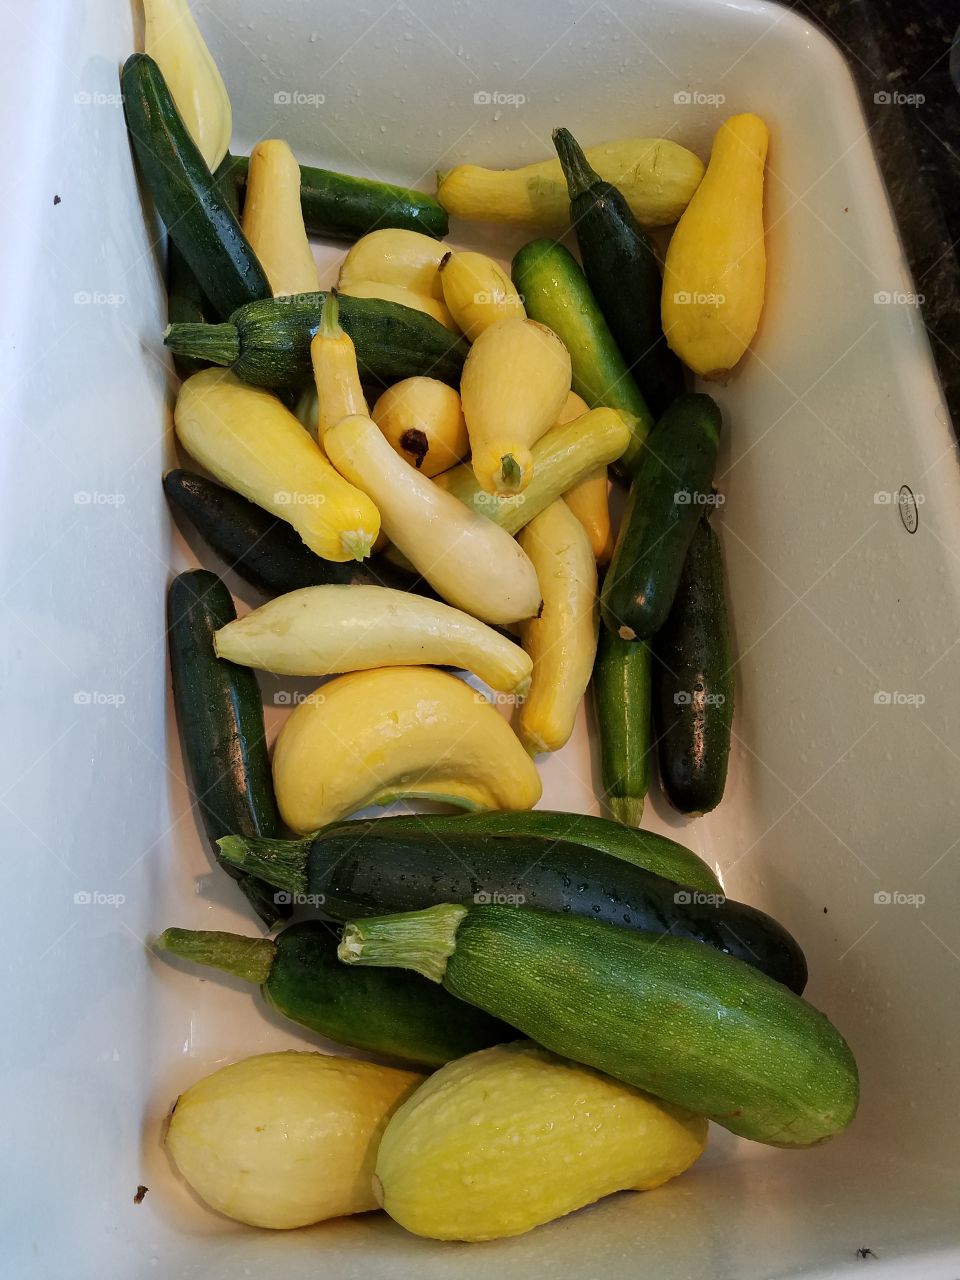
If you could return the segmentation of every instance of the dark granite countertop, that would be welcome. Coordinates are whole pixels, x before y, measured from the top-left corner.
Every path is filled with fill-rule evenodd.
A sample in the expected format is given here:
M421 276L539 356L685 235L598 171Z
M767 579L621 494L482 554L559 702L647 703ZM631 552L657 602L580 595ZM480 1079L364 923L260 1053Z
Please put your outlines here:
M956 432L960 432L960 91L960 40L951 58L952 45L960 23L960 0L797 0L787 6L823 27L845 54L859 87L866 115L919 295L923 295L922 310Z

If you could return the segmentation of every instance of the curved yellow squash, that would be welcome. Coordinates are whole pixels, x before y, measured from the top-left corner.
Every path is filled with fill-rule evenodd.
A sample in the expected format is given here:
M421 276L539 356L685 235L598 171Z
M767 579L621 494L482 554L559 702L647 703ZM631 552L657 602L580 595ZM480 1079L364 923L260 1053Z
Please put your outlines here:
M706 1120L527 1042L517 1042L478 1052L442 1067L395 1111L382 1138L376 1163L377 1193L390 1216L412 1233L437 1239L476 1241L518 1235L619 1190L650 1190L685 1171L701 1155L707 1136Z
M232 131L231 105L222 77L201 35L185 0L144 0L145 30L144 49L159 65L172 97L188 131L211 171L216 169L226 154Z
M569 194L558 158L554 158L512 170L493 170L466 164L438 174L437 198L450 214L467 219L500 222L518 222L563 231L569 229ZM703 163L691 151L666 139L631 138L590 147L585 150L586 159L603 180L618 186L638 220L646 227L671 225L682 214L704 173Z
M705 176L673 233L666 255L662 299L662 324L668 343L689 368L705 378L722 378L738 363L756 333L764 298L766 261L763 222L763 178L769 130L760 118L749 113L729 118L718 130Z
M243 231L266 273L273 296L278 297L320 291L320 279L304 225L301 203L301 170L294 154L285 140L267 139L258 143L251 152L242 219Z
M273 775L279 810L286 824L303 835L370 805L383 805L404 796L444 801L467 809L530 809L540 800L541 786L538 772L505 719L473 688L450 674L424 667L387 667L340 676L321 686L292 712L278 735L273 758Z
M220 1214L254 1226L287 1229L377 1208L371 1184L379 1138L392 1111L424 1080L421 1074L313 1052L277 1052L248 1058L220 1069L197 1082L177 1099L164 1144L181 1174L196 1194Z

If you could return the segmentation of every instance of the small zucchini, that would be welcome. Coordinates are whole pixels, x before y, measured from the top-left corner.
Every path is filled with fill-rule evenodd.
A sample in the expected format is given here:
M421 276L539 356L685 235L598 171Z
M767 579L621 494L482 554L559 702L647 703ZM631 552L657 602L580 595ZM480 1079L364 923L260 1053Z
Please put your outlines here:
M282 725L273 753L273 776L279 810L287 826L302 835L371 805L384 805L402 797L418 797L470 808L532 808L541 796L540 776L508 724L485 698L456 677L432 668L407 666L349 673L329 681L294 709Z
M473 165L462 165L438 175L438 200L451 215L466 219L499 222L518 222L562 233L569 229L569 199L561 167L556 157L511 170L492 170ZM646 227L667 226L677 221L703 177L704 166L695 154L667 139L630 138L587 148L586 157L604 180L619 186L638 221Z
M434 378L419 376L401 381L386 389L379 397L370 415L397 454L426 476L432 477L457 465L469 452L469 442L459 394L455 389Z
M378 508L387 538L446 601L485 622L503 625L536 615L542 599L535 569L514 539L496 524L475 513L399 457L370 418L355 416L344 419L326 435L323 446L337 471L364 491Z
M317 397L316 437L321 446L327 432L343 418L353 414L368 414L368 409L361 383L354 343L339 323L339 307L337 291L332 288L326 295L322 308L319 327L311 342L310 351Z
M537 571L544 603L537 617L521 623L520 640L534 666L529 691L519 710L519 738L531 754L557 751L569 740L592 672L598 637L597 580L596 562L587 535L572 510L559 499L524 527L517 539Z
M619 822L639 828L649 784L650 759L654 750L651 732L651 654L646 642L624 640L606 627L602 626L593 675L593 691L603 793L602 798L613 817Z
M270 297L270 287L265 273L174 104L163 75L155 60L145 54L133 54L125 61L120 79L128 131L143 179L161 219L219 318L226 318L245 303ZM179 352L204 358L202 353Z
M371 281L403 288L442 302L443 292L439 274L439 263L448 250L438 240L418 232L389 228L380 228L362 236L348 251L341 265L338 280L339 287L345 291L358 282Z
M309 919L287 927L273 939L241 936L231 933L168 928L160 935L158 946L164 951L195 964L212 967L259 987L266 1004L277 1013L339 1044L407 1062L433 1067L512 1037L511 1028L450 996L418 975L389 971L352 974L337 960L337 934L330 925Z
M591 408L606 407L622 411L631 431L631 440L622 460L629 472L635 471L643 455L643 444L653 425L651 413L617 345L579 264L566 247L549 240L534 240L519 250L513 261L512 276L524 300L528 316L553 330L563 342L571 358L573 388Z
M231 488L292 525L312 552L331 560L363 559L369 552L380 530L379 512L367 496L341 477L291 412L271 393L245 384L231 374L218 369L207 369L193 376L181 385L175 409L175 427L178 439L190 455Z
M243 231L264 268L274 297L316 292L320 287L319 274L305 230L300 202L300 169L287 142L270 139L259 142L251 153L248 180L242 218Z
M352 1059L305 1052L281 1052L254 1056L219 1069L188 1088L174 1103L163 1144L184 1180L210 1208L237 1221L262 1228L289 1229L378 1208L373 1189L376 1150L390 1114L424 1081L421 1074Z
M238 664L286 675L321 676L388 666L447 665L471 671L493 688L522 698L530 684L532 660L516 643L469 615L438 601L378 586L313 586L279 597L219 630L214 638L218 655Z
M232 109L222 77L185 0L144 0L144 50L156 63L163 75L178 112L209 170L214 173L226 154L232 131Z
M858 1071L848 1045L824 1015L757 969L685 938L629 931L593 920L509 906L443 904L419 912L348 922L338 954L346 962L411 968L443 984L449 992L503 1019L548 1049L704 1116L743 1137L776 1146L803 1147L819 1143L844 1129L854 1117L859 1097Z
M570 194L570 222L575 231L586 278L621 353L655 420L684 389L683 365L668 347L661 326L661 274L656 254L618 187L600 178L569 131L558 128L553 136Z
M716 807L724 795L734 702L734 683L723 582L723 568L719 541L706 518L700 519L685 559L678 587L667 621L654 639L653 693L661 785L671 804L682 813L699 815Z
M242 381L268 388L301 388L312 380L310 344L319 326L324 293L286 299L267 299L235 310L227 323L169 325L163 341L174 353L229 367ZM407 306L377 299L340 297L339 321L353 340L365 379L387 385L405 377L423 373L457 386L468 345L430 317Z
M648 639L665 623L681 576L684 560L705 502L709 500L720 441L721 415L718 405L707 395L692 393L678 397L661 419L651 437L645 461L633 483L613 556L601 592L601 611L605 625L626 640Z
M217 658L214 648L214 633L236 617L233 602L223 582L214 574L200 569L179 574L171 584L168 594L168 640L175 709L191 791L214 853L239 885L262 920L271 928L290 912L269 886L221 861L216 840L225 835L276 837L281 830L271 780L260 691L253 672Z
M622 455L630 440L630 431L621 413L611 409L595 409L574 420L554 426L538 439L531 450L533 476L527 488L520 494L490 494L481 488L471 466L464 464L436 476L434 483L474 511L513 535L586 477L595 474L598 468L614 461Z
M558 419L570 390L571 358L559 337L543 324L517 317L497 321L477 336L464 362L460 394L470 442L473 471L481 488L491 494L520 492L528 486L533 474L532 446Z
M721 884L712 869L689 849L666 837L650 831L641 831L601 817L576 813L538 809L530 811L493 811L472 813L395 815L366 823L365 832L372 836L423 834L429 839L432 831L440 836L479 835L530 836L580 845L633 864L664 878L712 894L721 892ZM332 835L342 824L329 829Z
M321 897L326 915L341 920L391 911L411 911L440 903L511 902L532 909L602 921L619 929L685 938L750 964L796 992L803 991L807 976L806 961L796 941L778 922L759 910L724 897L723 893L694 893L626 861L570 842L538 834L518 836L456 831L429 826L399 834L384 834L375 822L340 822L301 841L281 841L226 837L221 843L222 856L288 894Z
M662 326L671 347L689 368L705 378L723 378L739 362L756 332L764 300L766 264L763 221L763 186L768 137L767 125L754 114L741 114L724 121L717 133L704 179L673 233L666 255L662 299Z
M707 1140L707 1120L548 1052L528 1041L483 1050L439 1070L394 1112L381 1139L376 1166L378 1197L387 1213L409 1232L434 1239L477 1241L516 1236L619 1190L651 1190L684 1172L701 1155Z
M183 513L205 541L228 566L263 593L274 596L307 587L331 584L351 584L430 592L423 580L404 573L380 557L337 562L323 559L309 550L291 526L229 489L191 471L175 469L164 475L163 486L167 499L176 510Z
M304 223L308 234L352 242L376 228L402 228L442 238L448 231L448 217L441 205L430 195L395 185L309 166L300 165L300 197ZM241 193L246 185L249 162L247 158L229 156L230 167Z
M486 329L501 319L515 318L524 319L526 315L522 300L517 293L507 273L493 259L476 252L447 252L441 260L439 267L444 300L452 316L469 341L473 342Z

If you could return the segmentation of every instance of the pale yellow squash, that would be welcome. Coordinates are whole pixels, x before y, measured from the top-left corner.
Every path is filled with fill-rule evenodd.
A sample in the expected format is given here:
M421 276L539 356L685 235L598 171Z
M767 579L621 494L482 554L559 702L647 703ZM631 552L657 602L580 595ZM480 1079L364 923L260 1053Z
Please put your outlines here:
M481 488L490 494L523 492L533 476L532 446L557 420L571 387L571 358L564 345L552 330L534 321L516 317L497 321L478 335L465 360L461 380L461 399L471 447L473 471Z
M319 274L305 230L300 199L301 177L300 167L287 142L272 139L259 142L251 152L242 221L243 231L265 271L274 297L317 292L320 288Z
M405 288L442 302L443 294L439 273L440 261L448 250L443 242L418 232L403 229L385 228L373 231L360 238L349 250L341 266L338 283L344 293L357 282L376 281Z
M539 774L507 722L483 696L457 677L428 667L387 667L339 676L320 687L293 710L280 731L274 751L273 774L277 803L284 822L301 835L372 805L384 805L404 796L440 801L469 809L530 809L542 795Z
M189 133L212 172L218 167L227 152L232 130L231 104L220 72L197 27L186 0L144 0L145 31L144 50L159 65L171 95Z
M411 1233L440 1240L481 1241L518 1235L620 1190L650 1190L685 1172L703 1152L707 1136L706 1120L523 1040L477 1052L443 1066L395 1111L382 1137L376 1163L377 1194L388 1214Z
M593 550L583 526L564 501L556 501L523 528L518 540L536 568L544 603L538 616L521 624L520 641L534 664L529 694L521 707L519 729L521 740L532 754L559 750L570 738L581 701L592 674L598 639L597 569Z
M379 1141L390 1114L425 1078L420 1074L341 1057L305 1052L278 1052L251 1057L222 1068L195 1083L176 1100L165 1138L166 1148L183 1178L198 1196L220 1214L257 1227L288 1229L377 1208L371 1184Z
M742 114L726 120L717 132L705 176L673 234L666 254L662 298L662 324L668 343L689 368L704 378L723 378L737 364L755 336L764 300L766 265L763 219L763 180L769 133L764 122L753 114Z
M467 338L472 342L490 325L501 319L527 317L523 303L507 272L495 261L483 254L474 252L457 252L446 254L439 264L444 299L452 316Z
M414 376L403 380L384 391L375 404L371 416L399 456L414 466L425 476L432 477L458 464L469 451L469 440L459 395L455 389L436 379L423 376Z
M317 400L317 438L321 445L328 430L350 414L367 414L368 409L362 388L354 344L339 322L339 308L336 290L330 290L324 298L318 329L312 340L310 349Z
M554 158L512 170L492 170L473 165L462 165L438 175L437 199L451 215L466 219L499 222L519 222L561 232L569 228L569 194L558 158ZM632 138L590 147L584 151L588 162L604 181L614 184L622 192L635 216L645 227L669 226L681 216L703 176L704 166L696 154L667 139Z
M590 472L563 494L564 500L577 517L586 531L598 563L604 563L611 558L613 547L609 508L607 466L603 465ZM588 405L578 394L571 390L557 420L558 426L575 420L588 412Z
M454 332L458 332L457 325L444 302L433 297L393 283L374 280L353 280L346 284L341 282L338 286L339 292L346 296L361 298L374 298L396 303L424 313Z
M245 383L228 371L211 367L192 376L181 384L174 415L176 434L184 449L222 483L291 525L311 550L326 559L340 561L367 557L380 529L379 511L367 495L340 476L295 416L272 393Z

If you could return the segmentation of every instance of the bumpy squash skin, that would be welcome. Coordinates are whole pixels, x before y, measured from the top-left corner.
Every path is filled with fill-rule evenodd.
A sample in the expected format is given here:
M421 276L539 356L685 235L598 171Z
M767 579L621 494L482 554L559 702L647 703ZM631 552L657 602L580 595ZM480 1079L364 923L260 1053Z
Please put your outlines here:
M840 1132L853 1120L859 1097L858 1069L848 1046L826 1017L780 984L747 965L686 939L633 933L593 921L504 906L474 906L460 924L443 981L449 991L499 1017L548 1048L704 1115L736 1134L777 1147L811 1146Z
M377 1191L388 1214L414 1234L445 1240L486 1240L517 1235L619 1190L653 1188L680 1174L700 1156L706 1142L707 1121L524 1041L479 1051L441 1069L394 1113L381 1141L377 1159Z
M766 263L763 221L763 180L768 141L767 125L755 115L744 114L727 119L717 132L706 174L672 235L665 262L661 317L668 344L691 370L706 378L721 379L739 362L757 330L764 299Z
M200 1080L177 1099L165 1139L167 1149L186 1182L210 1207L235 1220L259 1227L287 1229L377 1208L372 1183L378 1141L391 1113L424 1079L417 1073L316 1053L285 1052L260 1055L229 1065Z

